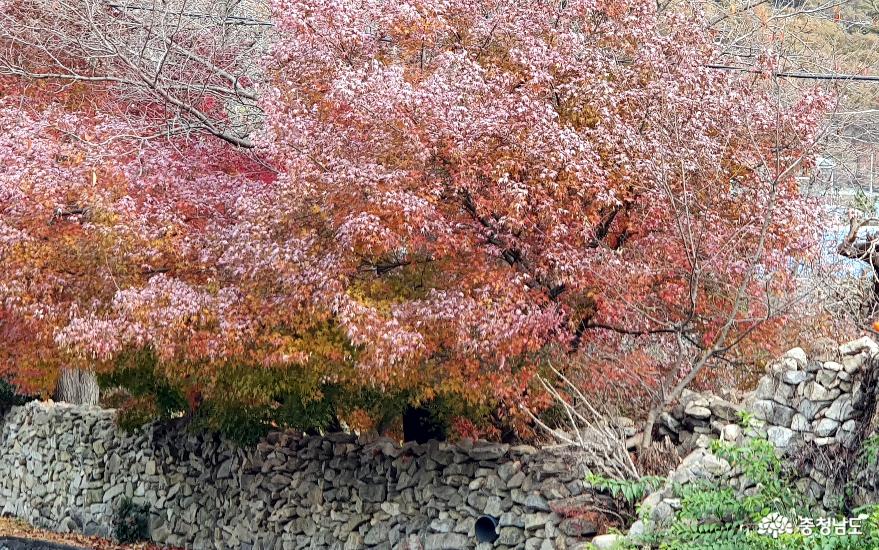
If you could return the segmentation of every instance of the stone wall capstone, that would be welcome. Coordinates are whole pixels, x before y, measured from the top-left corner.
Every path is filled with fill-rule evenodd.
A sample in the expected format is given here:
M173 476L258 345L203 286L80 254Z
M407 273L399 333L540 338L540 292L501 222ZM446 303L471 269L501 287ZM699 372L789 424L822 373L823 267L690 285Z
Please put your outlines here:
M361 440L345 433L312 438L274 432L254 449L242 450L214 436L152 426L138 433L125 433L115 427L114 412L94 407L33 402L13 409L4 418L0 435L0 511L48 529L109 536L115 512L125 497L150 508L149 531L153 542L196 549L405 548L429 550L479 548L474 537L474 523L482 514L498 518L500 539L484 548L525 548L529 550L576 547L596 533L594 524L565 514L590 498L581 473L569 457L539 452L533 448L481 442L411 444L399 445L387 439Z

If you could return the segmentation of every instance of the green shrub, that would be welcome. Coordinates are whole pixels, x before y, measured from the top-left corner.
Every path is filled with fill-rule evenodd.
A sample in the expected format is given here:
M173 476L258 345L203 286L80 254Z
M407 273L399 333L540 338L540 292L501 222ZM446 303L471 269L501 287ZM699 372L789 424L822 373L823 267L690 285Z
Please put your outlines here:
M867 466L872 468L872 467L876 466L879 461L879 436L873 435L864 440L861 451L861 462Z
M149 540L149 530L148 525L149 511L149 507L145 505L139 505L129 498L124 498L121 502L114 518L114 536L122 544L134 543Z
M740 494L722 480L696 482L674 488L675 496L680 499L681 508L667 527L628 543L633 548L656 548L667 550L879 550L879 507L869 507L855 510L842 517L856 517L863 513L867 517L861 524L862 534L822 535L818 529L808 536L798 532L775 537L758 533L757 524L772 513L782 521L788 521L797 526L800 517L816 519L808 508L808 499L797 491L787 476L772 444L764 439L755 438L743 445L715 441L712 447L714 454L728 461L755 484L746 496Z
M373 422L369 429L384 431L399 422L408 405L416 403L427 411L430 421L447 433L455 419L461 417L484 423L492 411L491 407L472 405L465 399L452 394L434 394L430 400L419 399L416 390L406 389L391 393L375 387L342 381L330 381L323 371L313 365L295 365L261 368L232 362L205 368L210 377L194 372L176 377L173 370L167 372L151 349L128 350L115 359L114 369L98 375L105 406L118 409L117 422L122 429L132 430L154 421L166 421L182 418L191 429L216 432L241 445L252 445L271 430L291 428L310 433L324 433L341 430L341 420L357 415L368 417ZM343 374L351 365L338 367ZM349 379L356 373L352 370L346 375Z
M665 479L657 476L643 476L637 480L622 480L610 478L594 474L588 474L586 478L587 485L596 490L609 493L612 497L617 498L621 497L629 504L634 504L646 497L648 493L656 490L664 483Z
M127 430L134 429L155 420L166 420L189 410L188 404L181 390L175 387L157 368L157 358L151 350L130 350L120 355L116 360L116 368L110 372L97 375L104 397L104 405L121 410L118 420L121 427Z
M13 407L22 405L31 400L32 397L20 394L15 387L4 379L0 378L0 415L3 415Z

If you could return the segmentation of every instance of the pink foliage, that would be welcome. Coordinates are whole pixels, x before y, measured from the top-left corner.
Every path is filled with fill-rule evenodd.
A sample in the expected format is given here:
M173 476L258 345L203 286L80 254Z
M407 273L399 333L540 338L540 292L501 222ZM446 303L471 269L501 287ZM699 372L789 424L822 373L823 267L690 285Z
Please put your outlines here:
M0 104L0 142L7 152L0 180L0 257L8 268L0 278L0 296L6 309L29 319L46 319L45 327L59 347L107 359L127 346L152 346L167 360L221 361L235 356L260 365L299 359L277 327L303 331L327 321L340 328L357 350L356 361L364 380L380 386L427 386L515 404L527 394L531 372L553 354L619 352L621 332L656 332L687 323L695 340L708 344L731 313L740 334L765 314L766 297L790 286L790 260L808 253L814 242L810 202L799 196L790 165L806 165L828 97L814 90L782 109L757 78L708 69L716 53L700 19L672 13L657 14L651 2L466 0L376 1L276 0L272 6L279 37L263 65L269 80L260 87L265 118L255 158L209 138L173 139L131 147L124 139L95 147L70 140L57 128L90 129L96 142L125 132L123 123L109 115L80 118L55 106L30 112L13 97ZM63 223L77 223L95 246L89 274L66 275L59 262L34 267L10 258L33 258L15 248L42 231L56 210L87 204L93 213ZM623 377L629 367L600 362L605 378ZM734 307L734 296L744 284L748 299Z

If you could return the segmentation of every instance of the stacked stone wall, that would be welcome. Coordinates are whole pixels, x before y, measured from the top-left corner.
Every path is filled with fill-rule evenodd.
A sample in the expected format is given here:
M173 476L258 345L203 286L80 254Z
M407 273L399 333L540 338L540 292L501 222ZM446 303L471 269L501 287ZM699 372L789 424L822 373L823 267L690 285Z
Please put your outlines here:
M344 434L310 438L278 433L248 452L214 437L154 427L129 435L115 428L113 412L96 408L34 402L14 409L5 417L0 434L0 511L52 530L111 535L115 514L124 498L149 507L149 534L156 543L193 548L275 549L316 548L371 548L454 549L477 548L473 525L481 515L497 517L500 537L490 548L567 549L591 538L596 525L570 513L589 500L581 472L570 457L539 452L530 447L485 443L398 445L387 439L366 441Z
M879 347L871 338L866 337L838 346L827 346L810 356L801 348L792 349L770 364L755 389L739 403L732 403L712 395L685 392L677 405L661 418L661 432L673 439L685 457L680 464L669 476L665 486L647 497L641 506L648 511L648 521L638 521L631 529L636 534L670 521L680 504L672 488L701 479L723 479L744 494L753 488L753 482L709 451L711 441L717 439L742 444L750 437L765 437L774 445L795 485L818 511L838 511L845 502L847 490L859 496L861 503L879 494L879 465L864 465L861 450L862 442L879 428L875 415L875 381ZM873 485L866 486L865 478Z

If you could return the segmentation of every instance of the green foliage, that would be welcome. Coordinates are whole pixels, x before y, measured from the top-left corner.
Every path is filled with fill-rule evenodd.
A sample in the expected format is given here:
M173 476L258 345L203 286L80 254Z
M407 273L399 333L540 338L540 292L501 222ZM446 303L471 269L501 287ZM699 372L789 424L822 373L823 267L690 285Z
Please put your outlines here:
M148 517L149 519L149 507L145 505L138 505L131 499L126 497L121 502L114 518L114 536L121 543L126 544L149 540Z
M118 409L117 423L125 430L137 429L151 422L186 417L193 428L217 432L242 445L252 445L272 429L294 428L310 433L322 433L341 429L340 419L367 418L375 423L367 429L382 431L400 418L407 405L415 402L429 412L430 420L448 433L455 417L463 417L478 420L487 416L492 410L471 405L453 395L435 394L429 399L420 399L415 390L401 390L392 393L362 384L354 384L347 380L328 382L321 368L312 364L267 368L235 363L205 369L191 368L178 374L166 372L151 350L132 350L120 355L112 372L99 375L99 382L105 394L104 405ZM321 336L337 346L343 345L331 331ZM205 394L196 390L210 386L210 391ZM198 378L205 372L210 372L210 378ZM344 374L346 367L337 365Z
M0 378L0 415L2 415L9 411L9 409L15 406L19 406L24 404L31 399L30 397L20 394L15 387L4 379Z
M738 411L737 415L739 419L739 425L745 428L751 427L755 420L754 414L749 411L743 409L743 410Z
M756 496L743 498L743 505L754 507L753 511L760 513L772 511L779 512L793 511L803 500L792 488L785 474L781 461L776 454L773 444L764 438L752 438L746 445L740 446L732 443L715 440L712 444L712 452L719 457L727 460L733 468L740 468L745 476L760 488ZM764 507L758 510L757 503L764 503Z
M785 477L781 463L771 443L764 439L753 439L741 447L731 443L717 441L713 442L712 451L716 456L726 459L732 467L740 469L745 477L755 484L755 490L749 495L738 495L734 489L721 483L704 481L693 483L677 488L675 495L681 499L681 509L672 523L656 542L660 548L747 548L753 533L747 528L772 512L796 515L798 505L804 500L798 497Z
M852 201L852 206L856 209L862 212L865 216L870 217L876 214L877 200L875 197L868 197L860 187L858 187Z
M610 493L612 497L617 498L622 497L628 504L634 504L642 499L649 493L660 487L665 481L664 477L652 476L644 476L636 480L622 480L610 478L595 474L589 473L586 478L586 483L591 487L596 490Z
M109 399L105 400L105 405L119 409L117 421L120 427L126 430L134 430L154 420L167 420L188 411L188 404L181 391L172 384L157 368L157 358L151 350L131 350L120 355L116 362L117 368L110 373L97 375L101 389L119 389L123 391L111 392Z
M192 427L196 429L218 432L228 439L240 445L253 445L271 429L271 418L267 408L260 406L249 406L245 403L235 402L219 403L215 401L208 401L199 409L198 414L194 417Z
M632 541L632 547L668 550L836 550L879 549L879 507L870 507L853 511L849 517L867 514L868 518L861 523L863 534L822 535L817 528L808 536L798 532L780 535L776 538L758 533L757 524L765 517L774 513L789 519L796 526L800 517L816 519L805 506L808 501L804 495L798 493L787 478L771 443L763 439L755 438L740 446L724 442L714 442L712 452L728 461L755 484L747 495L739 494L724 481L702 481L675 487L675 496L680 499L680 508L669 525L657 532L645 535L641 540Z
M861 451L861 459L867 466L872 467L877 465L877 461L879 461L879 435L872 435L864 440Z
M199 407L194 420L197 427L219 432L242 445L253 444L273 428L291 428L313 433L337 431L341 429L339 419L344 413L357 409L362 410L381 424L383 419L400 415L407 402L406 394L383 394L378 389L356 388L346 385L325 383L306 368L294 367L259 370L242 366L230 366L221 370L217 382L217 391Z

